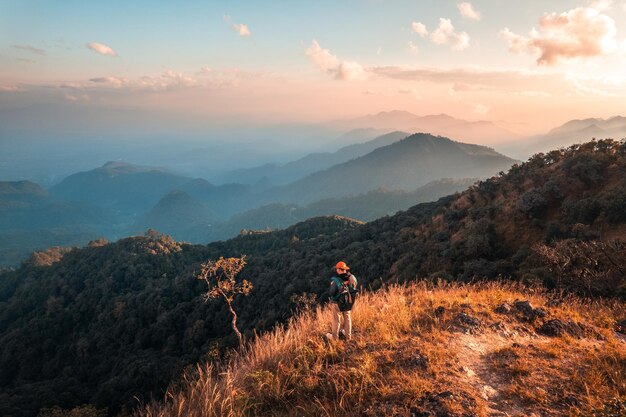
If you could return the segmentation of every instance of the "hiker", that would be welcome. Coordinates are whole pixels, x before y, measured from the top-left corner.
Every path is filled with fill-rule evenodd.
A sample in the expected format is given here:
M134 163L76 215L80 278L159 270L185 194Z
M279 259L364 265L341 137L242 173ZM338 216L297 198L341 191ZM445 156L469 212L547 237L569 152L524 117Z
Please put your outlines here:
M332 334L327 334L328 338L338 339L341 321L343 325L343 335L347 340L351 340L352 336L352 328L351 311L358 292L357 287L357 278L349 272L349 268L345 262L341 261L336 264L336 275L331 278L329 293L332 304Z

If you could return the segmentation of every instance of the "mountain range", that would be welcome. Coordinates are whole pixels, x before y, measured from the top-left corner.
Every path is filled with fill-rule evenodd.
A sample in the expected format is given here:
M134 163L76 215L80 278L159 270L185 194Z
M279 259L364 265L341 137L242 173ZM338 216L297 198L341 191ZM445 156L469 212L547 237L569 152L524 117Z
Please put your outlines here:
M615 116L607 119L593 118L571 120L557 127L542 135L532 136L521 141L513 141L507 144L502 144L499 148L504 152L519 158L526 158L533 154L540 152L544 152L561 147L566 147L576 143L582 143L594 139L610 138L619 139L626 137L626 117L620 116Z
M530 130L527 126L513 125L502 122L480 121L469 121L453 117L446 114L419 116L406 111L395 110L365 116L350 120L336 121L331 124L339 129L369 128L395 130L400 130L413 133L418 132L426 132L436 135L450 137L463 142L490 144L521 138Z
M274 185L280 185L292 182L314 172L324 170L330 167L362 156L380 147L388 145L407 137L408 133L396 131L378 136L363 143L358 143L345 146L334 152L313 153L291 162L282 165L270 164L248 169L239 169L216 178L217 183L236 183L255 184L262 180ZM346 135L351 139L355 136L359 138L364 134L374 134L369 130L365 130ZM338 140L347 140L343 137Z
M424 134L414 134L398 142L378 148L364 156L313 174L283 187L277 187L266 192L267 198L283 202L309 203L320 199L338 197L343 195L364 193L380 187L396 190L413 190L429 182L442 178L489 177L509 168L516 161L483 146L458 143L447 138Z

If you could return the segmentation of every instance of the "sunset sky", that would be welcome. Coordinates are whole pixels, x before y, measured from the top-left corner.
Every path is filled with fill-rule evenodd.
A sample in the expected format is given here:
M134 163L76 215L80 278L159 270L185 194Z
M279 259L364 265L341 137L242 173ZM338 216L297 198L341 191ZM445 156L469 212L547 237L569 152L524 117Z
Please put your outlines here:
M398 109L421 115L444 113L467 120L503 120L513 123L528 123L537 133L574 118L607 117L626 113L626 1L470 1L409 0L223 1L60 1L0 0L0 111L45 103L63 108L68 118L78 109L135 109L182 118L192 124L226 119L231 122L318 122Z

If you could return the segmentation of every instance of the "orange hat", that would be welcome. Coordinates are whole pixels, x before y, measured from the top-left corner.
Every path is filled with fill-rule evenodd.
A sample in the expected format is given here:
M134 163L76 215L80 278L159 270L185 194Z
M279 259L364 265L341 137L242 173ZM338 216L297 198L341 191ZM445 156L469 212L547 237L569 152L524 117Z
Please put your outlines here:
M348 269L350 269L345 262L341 261L336 264L336 269L350 270Z

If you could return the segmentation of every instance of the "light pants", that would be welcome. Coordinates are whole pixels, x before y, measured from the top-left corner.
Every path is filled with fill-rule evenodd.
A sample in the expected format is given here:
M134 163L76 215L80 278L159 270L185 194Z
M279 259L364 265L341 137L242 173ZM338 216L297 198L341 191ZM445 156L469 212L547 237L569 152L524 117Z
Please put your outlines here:
M338 339L339 335L340 324L342 324L345 336L347 340L351 340L352 336L352 330L351 311L347 311L343 312L339 311L337 304L333 303L332 308L332 332L333 338Z

